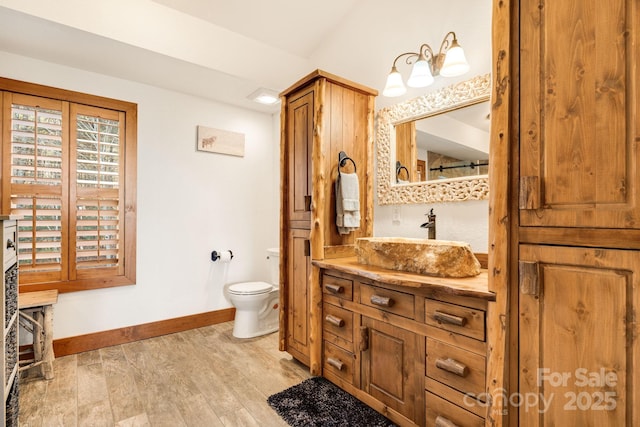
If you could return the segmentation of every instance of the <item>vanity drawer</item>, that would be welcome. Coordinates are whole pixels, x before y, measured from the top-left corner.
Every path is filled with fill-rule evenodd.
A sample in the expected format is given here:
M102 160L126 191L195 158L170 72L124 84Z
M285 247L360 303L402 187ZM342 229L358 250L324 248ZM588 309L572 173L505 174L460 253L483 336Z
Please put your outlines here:
M426 404L426 427L449 426L454 425L460 427L483 427L485 423L484 419L432 393L426 392L425 402Z
M353 299L353 281L351 280L324 274L322 278L323 288L323 293L326 294L335 296L342 299L352 301Z
M485 386L486 358L477 354L445 343L431 338L427 338L426 353L426 375L463 393L467 393L476 396L482 396L485 390Z
M429 299L425 299L425 305L426 323L433 326L473 338L481 341L485 341L485 312L481 310L457 305Z
M414 295L378 287L363 284L360 288L360 303L369 306L373 307L411 319L415 319L415 308L414 303L415 299Z
M324 340L323 369L324 374L331 374L351 384L354 384L354 367L355 363L354 354L344 350Z
M3 258L4 262L4 270L11 266L16 262L17 254L17 229L15 221L5 221L3 233L3 239L2 244L4 248Z
M325 303L323 305L323 328L325 340L329 341L349 351L353 351L353 313L349 311L334 305Z

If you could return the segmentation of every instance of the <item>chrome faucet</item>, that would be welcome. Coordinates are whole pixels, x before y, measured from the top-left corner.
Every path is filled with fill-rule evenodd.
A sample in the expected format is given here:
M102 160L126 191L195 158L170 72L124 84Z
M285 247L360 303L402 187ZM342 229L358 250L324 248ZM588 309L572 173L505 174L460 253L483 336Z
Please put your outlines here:
M433 209L431 209L427 216L428 221L420 225L421 228L425 228L428 229L428 239L436 239L436 216L433 211Z

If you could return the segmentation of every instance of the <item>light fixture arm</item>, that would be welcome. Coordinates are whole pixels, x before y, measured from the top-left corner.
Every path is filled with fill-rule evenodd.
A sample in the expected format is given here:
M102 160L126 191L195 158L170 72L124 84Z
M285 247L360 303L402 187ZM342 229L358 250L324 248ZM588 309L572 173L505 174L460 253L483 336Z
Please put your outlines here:
M428 59L432 64L435 57L435 56L432 49L428 44L425 43L420 46L420 55L424 56L427 60Z
M437 57L433 52L432 48L427 44L425 43L420 46L419 53L418 61L423 60L427 61L432 75L437 75L438 73L437 61Z
M439 50L438 55L441 55L445 54L448 49L453 46L458 44L457 39L455 32L451 31L450 32L446 34L442 42ZM451 36L451 40L449 40L450 35Z
M406 65L410 65L414 62L410 61L415 57L419 57L420 53L414 52L406 52L397 56L394 60L392 65L392 69L397 69L396 65L398 60L406 55L407 59L405 61Z

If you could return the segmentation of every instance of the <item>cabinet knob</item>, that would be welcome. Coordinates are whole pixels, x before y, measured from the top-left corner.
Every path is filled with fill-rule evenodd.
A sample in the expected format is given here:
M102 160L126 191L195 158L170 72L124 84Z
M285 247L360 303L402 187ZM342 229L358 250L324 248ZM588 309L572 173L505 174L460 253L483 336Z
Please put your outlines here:
M439 322L444 323L450 324L458 326L465 326L467 321L465 317L462 317L439 311L434 311L434 319Z
M437 416L435 420L435 427L458 427L458 425L452 422L446 418L441 416Z
M445 359L437 359L435 363L436 367L443 370L454 374L461 377L465 377L469 372L468 367L462 363L455 360L451 358Z
M393 306L394 304L394 300L389 297L386 297L373 294L370 298L370 302L375 305L384 307L388 308Z
M325 318L326 322L327 322L337 327L342 327L345 325L345 321L342 319L335 316L328 314Z
M13 240L9 239L8 239L6 244L6 248L8 249L13 248L15 248L15 242Z
M344 363L337 359L336 359L329 357L327 359L327 363L340 371L342 371L343 367L344 367Z

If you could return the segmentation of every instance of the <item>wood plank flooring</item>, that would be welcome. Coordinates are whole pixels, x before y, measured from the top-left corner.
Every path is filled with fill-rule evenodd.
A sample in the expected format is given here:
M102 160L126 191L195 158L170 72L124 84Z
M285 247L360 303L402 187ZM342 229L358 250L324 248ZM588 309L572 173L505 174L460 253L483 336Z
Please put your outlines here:
M211 326L59 358L54 361L54 380L21 380L19 421L21 427L70 426L201 426L205 427L230 426L284 426L288 425L266 403L267 397L309 378L309 370L286 353L278 351L278 333L251 339L237 339L232 336L232 321Z

